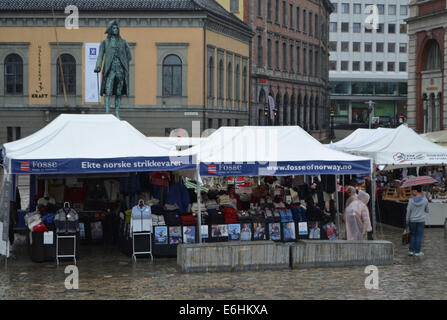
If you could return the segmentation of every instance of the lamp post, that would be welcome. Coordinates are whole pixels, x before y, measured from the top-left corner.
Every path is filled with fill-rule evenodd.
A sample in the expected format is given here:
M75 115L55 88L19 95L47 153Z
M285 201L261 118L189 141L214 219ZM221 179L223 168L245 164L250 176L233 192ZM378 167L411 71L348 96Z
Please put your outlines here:
M334 106L331 106L330 111L330 138L331 140L335 139L334 128L334 117L335 113Z
M371 129L372 121L372 116L374 112L373 113L374 109L374 104L376 103L371 100L367 101L369 102L366 102L368 105L369 123L369 129Z

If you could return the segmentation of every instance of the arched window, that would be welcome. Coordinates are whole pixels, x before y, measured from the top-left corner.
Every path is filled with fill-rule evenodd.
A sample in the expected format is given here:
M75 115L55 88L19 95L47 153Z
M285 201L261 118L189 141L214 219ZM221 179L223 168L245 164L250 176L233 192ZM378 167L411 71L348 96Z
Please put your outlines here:
M238 63L236 66L235 84L235 98L236 102L239 102L240 100L240 68Z
M242 88L243 102L247 102L247 68L245 67L244 66L242 78L243 83L242 84Z
M168 55L163 61L163 96L182 96L182 62L180 58L176 55Z
M57 60L56 71L57 69L57 95L63 95L64 91L63 87L65 83L66 95L76 95L76 60L72 55L68 54L63 54L60 56L62 64L63 76L64 81L62 81L62 77L60 68L59 57Z
M233 79L232 76L233 75L232 68L232 64L233 63L229 62L227 68L227 100L229 104L229 106L231 106L232 94Z
M211 56L209 60L208 71L208 96L209 98L213 98L214 96L214 61L212 57Z
M441 69L441 64L442 60L441 55L441 51L439 45L437 41L432 39L427 43L426 48L425 65L425 69L423 70L432 70Z
M15 54L10 54L5 58L4 63L4 68L5 94L9 94L13 95L18 94L23 94L23 60L19 55Z
M224 73L224 68L223 61L221 60L219 61L218 78L218 97L219 99L223 99L223 91Z

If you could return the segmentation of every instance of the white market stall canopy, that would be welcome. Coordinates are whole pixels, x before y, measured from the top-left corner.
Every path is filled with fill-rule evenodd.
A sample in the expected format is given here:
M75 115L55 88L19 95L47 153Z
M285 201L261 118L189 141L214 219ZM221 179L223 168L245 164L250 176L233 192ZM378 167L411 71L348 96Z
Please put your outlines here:
M425 134L421 134L421 136L430 141L434 143L436 143L443 146L447 146L447 130L441 130L443 131L438 131L430 132Z
M41 130L23 139L3 145L3 154L5 167L10 174L53 174L130 172L195 169L190 156L186 155L180 157L177 151L161 146L150 140L126 121L121 121L112 115L72 115L62 114Z
M326 145L332 149L338 150L340 151L344 151L348 149L357 148L363 147L374 142L395 131L396 129L387 128L367 129L360 128L355 130L355 131L345 138L337 142Z
M200 175L205 176L250 176L334 174L367 174L371 172L371 163L370 159L350 155L339 151L328 149L299 126L246 126L242 127L222 127L212 134L201 144L188 150L196 154L200 165Z
M447 148L433 143L423 138L413 130L405 125L401 125L393 132L370 144L363 147L347 149L345 151L355 155L370 157L374 160L375 164L382 170L388 170L407 167L425 166L434 165L443 165L447 164Z

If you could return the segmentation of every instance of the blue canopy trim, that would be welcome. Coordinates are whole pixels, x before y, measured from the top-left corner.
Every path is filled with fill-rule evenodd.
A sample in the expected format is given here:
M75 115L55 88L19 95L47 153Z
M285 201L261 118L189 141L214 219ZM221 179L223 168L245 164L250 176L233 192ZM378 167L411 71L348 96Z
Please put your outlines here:
M195 169L194 160L192 156L184 156L180 157L142 157L103 159L64 159L12 160L12 174L54 174L91 173L135 172L152 171L170 171Z
M361 160L357 161L292 161L260 163L227 163L200 163L200 172L201 176L265 176L298 175L308 175L331 174L335 175L350 174L371 174L371 164L370 160Z

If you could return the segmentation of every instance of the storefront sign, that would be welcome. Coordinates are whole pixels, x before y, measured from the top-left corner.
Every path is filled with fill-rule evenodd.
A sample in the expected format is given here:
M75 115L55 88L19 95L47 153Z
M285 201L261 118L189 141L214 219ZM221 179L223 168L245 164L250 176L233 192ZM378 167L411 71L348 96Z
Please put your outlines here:
M439 163L442 162L447 163L447 152L445 153L396 153L393 155L393 159L398 163L416 163L414 164L420 163L422 164L435 162Z

